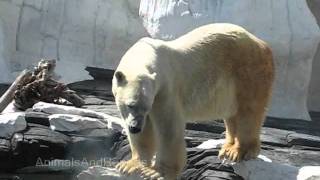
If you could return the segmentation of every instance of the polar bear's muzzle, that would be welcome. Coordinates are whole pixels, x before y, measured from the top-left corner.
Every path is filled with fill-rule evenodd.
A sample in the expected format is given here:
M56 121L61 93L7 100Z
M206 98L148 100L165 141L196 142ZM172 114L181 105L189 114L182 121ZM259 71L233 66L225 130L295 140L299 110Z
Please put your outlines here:
M128 125L128 129L131 134L136 134L142 131L143 124L144 118L143 116L138 116L133 119L131 120L130 121Z

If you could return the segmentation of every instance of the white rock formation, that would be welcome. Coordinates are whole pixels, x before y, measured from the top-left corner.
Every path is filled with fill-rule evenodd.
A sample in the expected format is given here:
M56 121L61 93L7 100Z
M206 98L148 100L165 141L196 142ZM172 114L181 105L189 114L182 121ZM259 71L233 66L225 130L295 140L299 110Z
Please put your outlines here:
M11 138L14 133L20 131L24 130L27 126L27 122L26 124L24 113L20 112L16 112L18 113L14 113L0 114L0 137L5 138Z
M139 0L128 0L124 1L114 0L107 1L103 0L89 0L85 1L73 0L0 0L0 22L0 28L4 29L5 42L0 43L4 45L8 55L5 62L10 66L11 73L35 65L40 57L58 59L57 68L57 73L61 75L63 82L71 82L90 78L84 70L86 66L95 66L109 68L115 68L122 54L139 38L147 35L138 16ZM0 58L2 54L0 50Z
M34 111L47 113L48 114L64 114L77 115L86 117L90 117L95 118L102 119L104 118L102 113L97 112L90 110L79 108L78 108L71 106L60 105L49 103L43 102L39 102L35 104L34 104L32 108Z
M77 115L63 114L54 114L49 116L50 126L52 130L60 131L65 132L63 131L69 132L82 131L80 130L89 129L100 128L100 129L108 127L108 123L104 122L99 119L95 118L85 117Z
M60 115L51 115L52 121L56 121L56 125L60 128L64 128L61 126L69 126L69 124L71 129L84 123L90 123L90 121L94 120L89 118L94 118L102 121L100 122L102 123L106 123L108 128L115 129L122 131L124 126L123 127L123 122L121 119L107 114L86 109L78 108L70 106L59 105L55 104L42 102L38 102L32 107L33 111L39 112L43 112L49 114L60 114ZM62 116L69 117L70 122L68 122L66 118L64 121ZM95 124L95 126L99 124L92 123L91 125ZM88 119L81 117L89 117ZM76 115L74 116L67 116L69 115ZM67 130L67 127L65 127L65 130ZM73 127L71 127L72 124ZM77 121L75 122L72 121ZM85 121L83 122L80 121ZM76 124L79 123L78 125ZM100 126L103 124L99 125Z
M320 178L320 166L307 166L300 168L299 171L297 178L297 180L319 180Z
M229 162L232 166L236 174L240 175L242 177L246 180L311 180L315 180L320 179L320 166L305 166L301 168L273 162L265 156L259 155L257 159L247 161L243 161L239 163L231 163ZM204 149L219 148L222 144L225 139L220 139L216 140L212 139L201 143L197 148Z
M315 19L309 9L305 0L268 0L264 1L246 0L237 0L239 1L228 0L141 0L140 9L140 16L143 18L145 26L152 37L163 39L173 39L199 26L210 23L221 22L226 22L241 25L254 34L269 43L273 50L275 59L276 75L272 102L268 115L276 117L303 119L310 120L306 104L309 83L311 74L312 62L320 37L320 31Z

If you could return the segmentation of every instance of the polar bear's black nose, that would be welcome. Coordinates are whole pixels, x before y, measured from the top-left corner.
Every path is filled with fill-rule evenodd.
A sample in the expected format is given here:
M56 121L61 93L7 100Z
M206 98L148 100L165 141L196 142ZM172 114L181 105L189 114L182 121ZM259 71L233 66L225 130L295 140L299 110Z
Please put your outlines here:
M137 134L137 133L141 132L142 128L142 126L143 116L142 118L140 117L136 118L135 119L130 121L128 126L129 132L133 134Z
M141 132L141 129L137 127L131 126L129 126L129 132L133 134L137 134L137 133Z

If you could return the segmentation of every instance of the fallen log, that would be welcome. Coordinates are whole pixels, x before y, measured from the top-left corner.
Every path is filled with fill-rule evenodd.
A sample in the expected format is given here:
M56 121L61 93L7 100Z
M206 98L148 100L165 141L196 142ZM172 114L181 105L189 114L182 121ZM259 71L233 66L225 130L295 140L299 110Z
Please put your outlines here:
M18 109L25 110L32 107L36 103L40 101L59 104L61 101L61 99L65 99L77 107L81 107L84 103L84 100L73 91L68 88L67 85L60 83L54 79L54 70L56 66L56 59L42 59L34 69L31 76L23 81L19 83L18 87L14 94L14 104Z
M77 107L81 107L85 103L83 99L74 91L69 89L65 84L60 83L54 79L54 70L56 66L56 60L52 59L41 59L37 66L35 67L33 71L27 70L22 71L21 73L12 84L10 87L0 99L0 114L12 101L15 107L20 110L25 110L32 107L36 103L41 101L50 103L54 103L59 104L61 101L61 99L65 99Z

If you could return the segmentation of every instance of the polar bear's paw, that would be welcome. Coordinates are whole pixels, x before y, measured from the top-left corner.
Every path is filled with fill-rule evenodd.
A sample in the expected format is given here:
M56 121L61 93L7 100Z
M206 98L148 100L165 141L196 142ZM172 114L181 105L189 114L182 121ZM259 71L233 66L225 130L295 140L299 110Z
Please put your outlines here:
M221 148L220 152L219 150L219 155L217 156L221 159L223 159L228 158L226 157L228 152L232 147L233 144L229 143L225 143Z
M126 174L139 173L144 167L144 166L140 161L135 159L133 159L126 161L122 161L116 165L116 169L117 169L121 172L119 173Z
M141 173L140 171L142 177L146 180L164 180L163 176L162 178L160 174L157 170L156 170L150 167L144 167L143 169L142 167Z
M249 144L240 146L236 144L230 145L232 144L225 144L222 148L219 153L219 158L222 159L226 159L235 162L239 162L243 160L247 160L251 159L256 158L259 153L260 149L260 146L255 143L251 144Z

